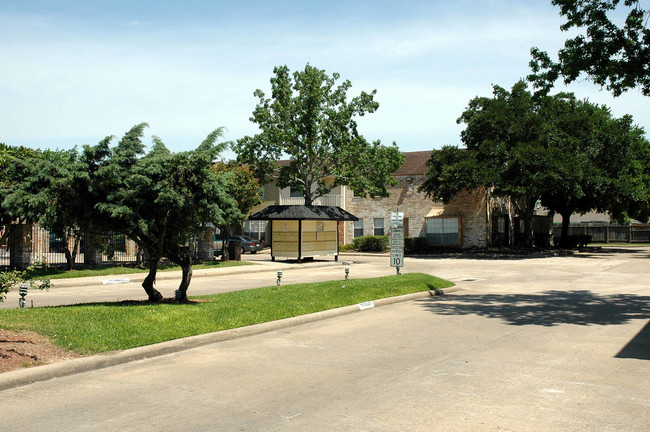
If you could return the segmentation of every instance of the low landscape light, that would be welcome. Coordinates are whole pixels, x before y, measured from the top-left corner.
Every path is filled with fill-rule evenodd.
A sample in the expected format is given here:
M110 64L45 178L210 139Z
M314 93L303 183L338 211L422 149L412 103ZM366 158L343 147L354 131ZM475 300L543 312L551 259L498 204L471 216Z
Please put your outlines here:
M346 266L345 269L345 280L348 280L349 278L350 269L349 266Z
M281 281L283 273L282 270L278 270L277 273L277 286L279 289Z
M28 291L28 284L26 283L22 283L19 288L19 293L20 297L19 302L19 307L24 309L25 305L25 296L27 295Z

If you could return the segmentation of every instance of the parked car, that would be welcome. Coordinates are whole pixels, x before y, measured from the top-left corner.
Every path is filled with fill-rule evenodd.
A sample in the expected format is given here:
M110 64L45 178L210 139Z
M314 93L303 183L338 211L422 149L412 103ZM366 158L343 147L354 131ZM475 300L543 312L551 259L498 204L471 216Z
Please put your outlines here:
M263 249L263 241L254 239L246 236L232 236L229 238L229 242L238 241L240 242L242 247L241 250L242 253L249 252L252 254L254 254ZM214 256L217 257L222 255L221 243L219 240L219 246L213 249Z
M263 249L263 241L254 239L246 236L232 236L229 238L229 242L238 241L241 243L242 249L242 253L248 252L254 254Z

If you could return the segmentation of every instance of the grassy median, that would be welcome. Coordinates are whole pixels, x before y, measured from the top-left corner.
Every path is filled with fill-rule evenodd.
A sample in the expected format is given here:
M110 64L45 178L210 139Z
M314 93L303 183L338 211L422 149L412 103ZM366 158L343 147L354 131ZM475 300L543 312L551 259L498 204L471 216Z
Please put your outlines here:
M452 282L417 272L402 275L368 279L359 279L288 285L279 287L269 287L191 298L194 302L187 304L174 304L139 302L100 303L69 306L0 310L0 328L13 331L30 330L48 337L56 344L72 350L82 355L137 347L184 337L256 324L320 311L382 298L453 286Z

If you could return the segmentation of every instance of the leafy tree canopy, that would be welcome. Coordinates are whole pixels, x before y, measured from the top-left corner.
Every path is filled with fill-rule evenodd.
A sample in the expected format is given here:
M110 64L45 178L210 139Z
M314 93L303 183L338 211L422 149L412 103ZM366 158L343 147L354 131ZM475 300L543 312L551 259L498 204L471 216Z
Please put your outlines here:
M222 129L214 130L194 151L171 153L159 138L155 137L152 149L146 154L141 140L146 123L142 123L129 130L113 149L108 146L113 137L109 137L93 147L86 146L83 153L90 189L94 195L96 218L99 224L125 234L148 252L150 271L142 285L151 300L159 300L162 296L153 286L159 261L163 255L182 267L183 277L179 289L184 300L191 278L192 259L188 243L206 223L210 222L218 226L230 219L241 217L233 199L228 195L226 178L216 173L213 165L226 143L215 143L222 134Z
M331 75L308 64L303 71L295 71L292 76L287 66L275 67L271 83L271 97L267 98L262 90L257 90L253 93L259 100L251 119L262 131L257 135L240 139L235 146L239 162L248 164L262 184L275 179L279 187L289 187L305 195L305 204L310 205L314 199L324 195L339 185L349 185L358 195L367 193L377 196L388 196L386 186L395 183L390 174L403 163L403 157L394 142L391 146L383 146L378 140L370 143L358 132L356 117L375 112L379 105L374 99L375 91L370 93L362 92L358 96L348 99L348 92L352 85L348 79L337 85L340 76L336 73ZM278 166L276 162L284 158L290 159L287 165Z
M535 47L531 49L532 58L530 65L533 73L528 78L545 94L551 89L558 78L562 77L566 84L576 80L583 72L598 85L605 87L617 96L630 89L639 88L645 96L650 96L650 31L647 26L650 15L650 10L642 9L640 0L552 0L553 5L560 6L560 14L566 18L566 23L560 27L564 32L573 28L582 30L582 34L565 41L564 47L558 51L558 60L554 61L547 53ZM626 17L622 23L616 18L626 13Z
M530 244L532 232L532 217L536 204L540 201L551 210L561 213L567 220L573 212L585 212L595 209L620 215L634 207L636 213L640 213L650 191L648 153L650 149L641 129L633 125L631 117L613 118L608 108L577 99L573 95L564 93L552 96L534 97L528 90L525 82L519 81L509 91L495 85L492 98L478 97L471 100L468 107L457 121L466 125L460 136L467 149L448 147L433 152L428 162L427 179L420 189L433 198L448 202L460 191L484 186L498 196L511 197L517 213L524 221L524 241Z

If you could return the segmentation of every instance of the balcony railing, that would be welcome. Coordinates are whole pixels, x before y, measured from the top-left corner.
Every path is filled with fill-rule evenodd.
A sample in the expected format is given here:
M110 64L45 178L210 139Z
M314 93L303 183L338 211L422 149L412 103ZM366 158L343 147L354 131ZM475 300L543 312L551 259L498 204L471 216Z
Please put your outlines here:
M338 195L331 195L317 198L313 201L313 205L332 206L337 206L341 207L343 203L342 196ZM281 196L279 205L304 205L305 203L304 197L300 197L282 198Z

